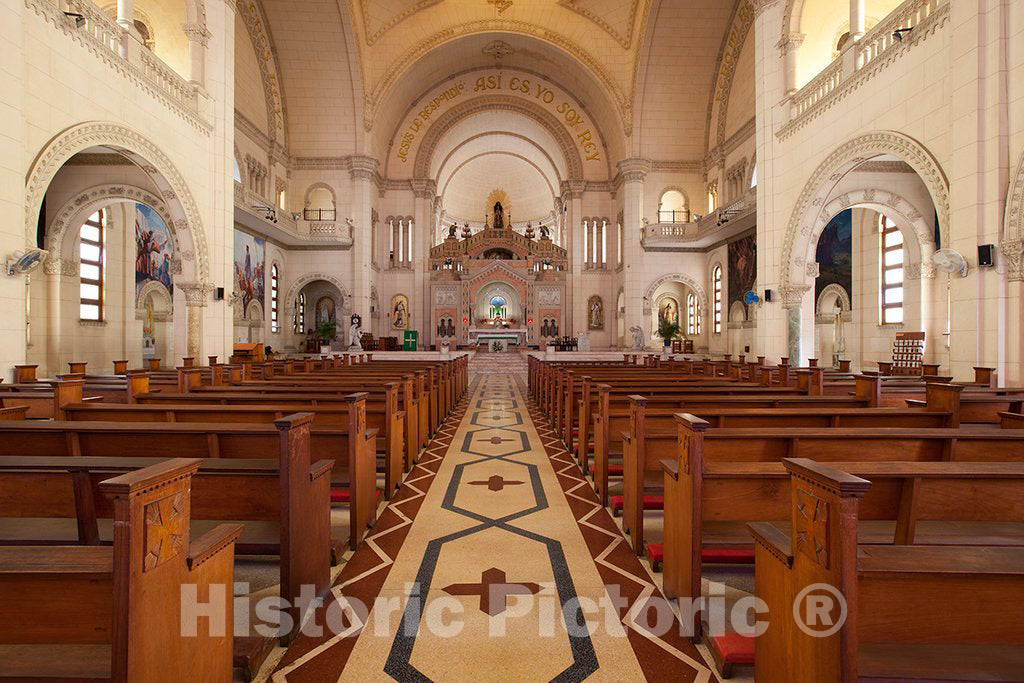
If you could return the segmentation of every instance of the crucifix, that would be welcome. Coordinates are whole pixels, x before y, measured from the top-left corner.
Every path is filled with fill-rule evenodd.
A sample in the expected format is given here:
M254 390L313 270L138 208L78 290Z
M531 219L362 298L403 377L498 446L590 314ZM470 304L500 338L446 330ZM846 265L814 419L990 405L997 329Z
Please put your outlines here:
M478 596L480 600L479 606L480 610L492 616L500 615L507 607L507 599L509 595L529 595L538 593L542 588L536 583L506 583L506 572L495 568L491 568L482 572L480 582L472 584L452 584L441 589L450 595Z

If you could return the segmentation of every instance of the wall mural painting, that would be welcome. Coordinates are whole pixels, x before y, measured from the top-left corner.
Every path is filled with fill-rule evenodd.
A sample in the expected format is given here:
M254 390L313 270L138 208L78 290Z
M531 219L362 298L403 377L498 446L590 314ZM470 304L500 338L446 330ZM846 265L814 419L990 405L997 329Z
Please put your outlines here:
M235 229L234 234L234 282L235 292L242 296L242 309L246 310L252 301L258 301L262 308L264 296L265 240L250 235Z
M743 301L744 294L754 288L757 278L756 239L753 234L728 244L728 284L729 310L732 310L733 302L739 302L743 308L746 320L750 320L749 308Z
M847 209L834 216L823 231L817 244L816 257L820 270L815 282L815 302L827 286L837 284L843 288L852 301L852 209ZM832 310L823 312L831 314Z
M393 297L391 305L391 320L393 329L408 329L409 325L409 304L408 299L405 295L399 294Z
M658 325L659 329L665 322L679 324L679 303L673 296L663 296L658 303Z
M135 226L137 251L136 256L136 298L148 281L157 281L164 285L170 294L172 290L171 265L174 259L174 244L169 230L160 215L149 206L136 203L136 211Z

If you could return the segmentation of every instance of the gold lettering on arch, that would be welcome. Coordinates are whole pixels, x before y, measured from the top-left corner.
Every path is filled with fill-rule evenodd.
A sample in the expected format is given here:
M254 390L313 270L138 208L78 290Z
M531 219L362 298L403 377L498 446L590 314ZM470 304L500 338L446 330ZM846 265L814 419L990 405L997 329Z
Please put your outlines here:
M544 80L517 76L507 77L500 71L495 74L477 77L473 82L472 93L495 91L516 95L539 103L551 110L554 115L562 121L574 136L586 161L601 161L600 148L597 137L581 112L568 99L558 96L555 90ZM423 107L414 117L402 134L399 140L397 158L407 164L412 145L429 120L442 105L457 98L469 88L466 83L460 80L453 82Z

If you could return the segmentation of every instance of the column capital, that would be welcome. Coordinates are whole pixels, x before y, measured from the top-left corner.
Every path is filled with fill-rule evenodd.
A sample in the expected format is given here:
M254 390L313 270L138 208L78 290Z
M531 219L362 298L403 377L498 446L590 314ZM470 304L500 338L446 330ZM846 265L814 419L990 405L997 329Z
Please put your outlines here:
M783 308L799 308L802 304L804 295L811 290L811 285L799 285L795 286L785 286L780 289L780 295Z
M759 16L766 11L774 7L777 7L781 5L781 0L751 0L755 6L755 18Z
M571 179L569 180L562 181L560 188L561 194L563 201L567 201L582 196L585 189L586 183L583 179Z
M79 275L80 268L79 262L73 259L51 258L47 258L43 265L43 272L48 275L75 276Z
M185 23L182 27L185 34L190 42L197 42L207 48L209 40L212 36L211 32L201 25L193 23Z
M424 198L432 200L436 197L436 181L428 178L414 178L410 181L414 194L415 198Z
M621 161L617 164L621 177L624 182L643 182L646 176L652 170L652 161L641 158L629 158Z
M1024 281L1024 239L1016 239L1003 242L1000 247L1007 264L1007 279L1010 281Z
M209 297L212 293L214 288L210 283L175 283L175 285L181 289L185 296L187 306L204 307L208 305L209 301Z
M378 174L379 162L373 157L362 155L354 155L349 158L349 170L351 179L356 180L372 180Z
M797 50L800 47L806 36L805 34L797 32L789 32L784 34L776 44L776 47L780 50L780 54L784 55L790 52Z

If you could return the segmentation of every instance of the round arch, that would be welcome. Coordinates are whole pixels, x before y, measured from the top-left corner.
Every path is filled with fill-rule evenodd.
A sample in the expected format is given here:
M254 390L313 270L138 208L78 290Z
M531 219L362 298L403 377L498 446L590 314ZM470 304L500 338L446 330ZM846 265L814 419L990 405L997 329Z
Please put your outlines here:
M105 184L86 189L69 198L58 210L54 219L47 227L45 246L52 258L63 259L66 252L74 242L67 237L76 237L74 231L96 210L116 202L132 202L141 203L153 209L163 220L171 236L176 254L180 254L180 241L165 203L146 189L127 184ZM172 267L175 274L179 272L180 260L176 259Z
M142 134L122 125L108 122L86 122L66 129L51 140L37 156L30 169L26 179L25 237L27 246L35 247L36 229L41 204L46 191L63 164L76 154L90 147L101 146L107 147L127 158L141 168L155 184L164 199L169 217L168 227L175 230L182 247L181 256L183 270L186 277L202 285L210 285L210 271L207 241L198 207L182 175L164 152Z
M490 33L511 33L531 39L567 57L601 88L614 104L614 110L624 133L628 137L632 131L632 100L617 84L610 73L601 65L600 61L571 39L550 31L543 31L539 35L537 26L523 21L495 19L467 22L450 26L428 38L414 43L409 50L397 58L366 96L364 107L364 127L367 132L371 131L379 109L396 88L402 76L406 74L431 52L461 38Z
M568 168L570 179L583 179L583 164L575 142L567 131L554 116L540 106L517 97L502 95L488 95L469 100L453 107L435 121L426 132L415 157L413 175L417 178L427 178L435 151L449 129L462 120L483 112L499 110L521 115L536 121L556 140Z
M781 262L788 265L781 270L781 287L784 300L788 291L807 286L809 278L807 263L814 258L810 251L817 241L811 237L818 223L824 227L820 220L824 207L838 184L849 172L870 158L885 154L895 155L912 167L927 188L939 217L942 241L946 243L949 239L949 183L940 165L927 149L911 137L892 131L877 131L856 137L841 145L823 160L805 184L796 202L787 226L783 245Z
M671 282L679 282L689 287L697 294L700 303L702 315L706 313L708 308L708 301L706 291L703 286L690 276L676 273L662 276L651 283L645 291L644 300L644 307L643 311L644 315L649 315L652 311L652 299L656 290L662 285Z
M825 203L810 234L811 255L807 267L808 277L815 269L815 260L813 254L822 233L832 219L846 208L867 208L887 216L893 220L904 235L904 246L908 253L907 270L920 272L923 276L928 277L933 273L929 258L936 248L933 235L921 212L907 200L895 192L868 188L849 191Z
M1014 175L1011 179L1007 195L1001 249L1007 262L1007 274L1009 279L1013 281L1024 280L1024 152L1022 152Z
M304 195L304 207L309 208L311 195L315 190L324 189L328 191L332 198L332 203L335 209L338 205L336 192L332 186L324 182L315 182L308 187Z
M836 283L831 283L822 289L816 300L815 307L816 314L820 316L823 315L822 311L825 302L832 298L837 300L844 314L850 313L852 309L852 305L850 295L845 288Z
M286 314L286 318L290 318L295 306L294 302L301 290L307 285L315 281L321 280L329 283L336 287L342 296L341 306L339 308L339 315L342 310L347 310L347 306L350 301L350 295L347 289L341 281L334 277L326 274L318 273L307 273L295 281L291 286L284 301L285 305L284 310Z
M168 321L173 319L173 302L171 294L162 283L154 280L149 280L141 287L135 301L136 318L141 320L140 313L144 312L146 299L152 298L154 305L154 317L160 315L159 321Z

